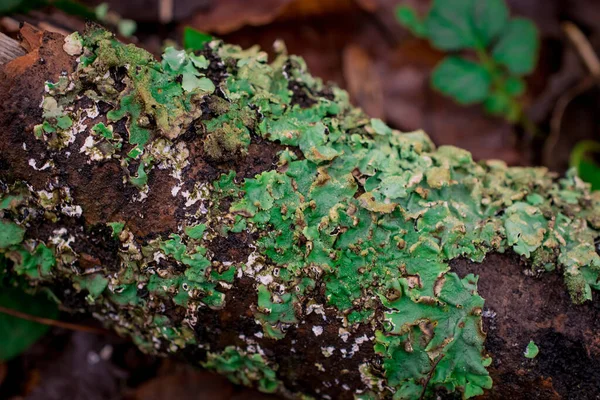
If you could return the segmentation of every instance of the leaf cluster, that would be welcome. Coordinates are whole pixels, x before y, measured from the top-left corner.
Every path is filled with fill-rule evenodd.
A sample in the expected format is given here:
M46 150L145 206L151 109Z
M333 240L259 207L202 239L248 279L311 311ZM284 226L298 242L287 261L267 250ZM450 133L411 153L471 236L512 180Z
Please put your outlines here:
M537 63L539 48L538 30L531 20L520 17L510 17L508 8L504 0L434 0L430 10L425 17L420 17L413 8L404 5L397 8L397 19L416 36L429 40L432 46L449 54L437 65L432 74L431 81L433 87L461 104L467 105L482 103L486 111L494 115L501 116L512 122L518 121L522 114L522 104L518 98L525 92L526 84L522 77L533 71Z

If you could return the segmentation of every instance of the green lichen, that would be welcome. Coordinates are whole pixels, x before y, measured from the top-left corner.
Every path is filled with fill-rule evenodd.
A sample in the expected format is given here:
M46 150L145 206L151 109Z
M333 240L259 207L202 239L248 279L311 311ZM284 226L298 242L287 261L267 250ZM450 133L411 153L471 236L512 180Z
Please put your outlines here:
M10 247L18 244L22 242L24 236L25 230L24 228L11 221L5 220L0 219L0 249L6 249Z
M93 274L74 278L74 282L79 286L78 289L81 290L87 290L89 294L87 298L91 302L93 303L95 299L99 297L104 291L108 285L108 281L105 277L100 274Z
M118 238L125 226L125 222L110 222L106 224L112 229L112 234L113 238Z
M535 358L538 355L539 351L539 347L535 344L533 340L531 340L528 344L524 353L524 357L531 359Z
M78 68L72 76L47 85L43 122L33 132L54 151L64 151L79 133L88 134L83 151L93 163L115 158L122 169L124 184L136 187L141 208L150 190L166 190L180 204L177 231L137 237L124 222L108 222L119 245L117 266L84 272L75 264L78 256L71 247L74 232L58 231L46 243L22 242L32 209L42 210L51 221L58 221L75 207L69 194L53 188L37 193L9 190L1 200L0 251L15 262L17 272L33 279L70 278L95 306L105 307L104 319L147 352L176 352L194 343L199 309L219 310L236 297L229 292L241 278L250 279L256 289L248 312L262 328L260 340L281 340L313 310L326 310L344 324L342 340L366 325L374 335L360 340L363 346L372 346L383 367L382 371L365 362L359 369L365 398L420 399L441 388L473 398L492 386L481 318L485 300L477 293L477 276L458 277L448 262L461 257L481 262L488 253L512 251L528 259L535 273L553 270L561 274L575 303L591 299L593 289L600 289L600 259L594 246L600 230L600 198L571 171L561 180L543 168L511 168L499 161L474 162L469 152L448 145L436 148L424 132L401 133L351 107L346 92L326 86L308 74L303 60L281 52L270 64L258 47L245 50L216 41L207 44L203 54L167 49L161 63L133 45L124 45L102 30L91 30L77 39L82 45ZM256 341L246 337L224 349L208 349L207 366L229 376L235 383L258 384L263 391L283 390L274 364L257 350ZM272 141L283 147L277 164L243 180L233 170L209 183L199 178L187 141L190 135L200 144L207 161L221 166L245 156L252 142L268 147ZM235 234L251 236L250 255L243 261L224 261L209 250L215 240ZM156 169L166 170L177 182L174 188L150 187ZM102 100L113 108L101 122L96 103ZM299 105L290 84L299 85L307 104ZM85 94L95 105L77 109L75 100ZM125 120L128 140L117 135L117 121ZM212 68L225 69L219 79L206 77ZM175 307L184 311L176 320L164 311ZM82 85L81 80L97 82L94 92ZM124 78L117 83L112 75L120 68ZM306 330L321 336L323 327Z
M202 364L206 368L214 370L219 373L224 375L231 381L236 384L242 384L248 386L253 383L257 383L259 390L268 393L274 393L282 383L276 377L276 369L272 368L260 354L249 354L242 350L229 346L224 349L221 353L209 353L206 362Z

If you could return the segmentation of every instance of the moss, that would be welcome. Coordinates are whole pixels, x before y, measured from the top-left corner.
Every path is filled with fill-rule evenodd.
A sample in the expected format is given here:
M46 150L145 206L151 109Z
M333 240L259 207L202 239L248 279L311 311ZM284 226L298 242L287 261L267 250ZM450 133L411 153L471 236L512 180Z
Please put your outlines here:
M250 135L241 129L231 125L224 123L222 127L216 129L207 135L204 141L204 149L207 156L211 159L222 162L224 161L233 160L243 155L247 154L248 145L250 144Z
M574 302L590 300L593 289L600 289L600 261L593 244L600 234L600 197L571 172L561 179L541 168L511 168L498 161L474 162L469 152L449 146L436 148L424 132L401 133L351 107L346 92L325 85L308 74L303 60L281 53L270 63L258 48L245 50L216 41L210 42L201 55L168 48L161 63L132 45L123 45L102 30L92 30L81 36L82 52L77 71L68 79L47 85L43 121L34 133L54 151L67 151L78 134L89 134L90 145L81 149L93 164L115 158L122 168L124 185L132 186L141 193L134 200L142 202L151 190L167 190L181 206L176 231L147 236L135 235L124 222L109 222L118 245L118 264L110 271L104 266L88 279L75 267L78 256L72 248L73 231L57 231L46 243L20 245L34 210L43 210L53 221L61 219L75 200L57 189L42 193L7 190L1 200L4 241L0 251L20 263L22 272L33 280L71 279L97 305L106 309L103 319L151 353L177 352L192 342L199 309L221 310L229 301L241 301L229 292L241 279L253 281L251 305L245 311L261 328L266 340L283 340L290 329L300 327L310 309L325 309L352 329L367 328L375 334L370 342L384 370L361 364L363 396L417 399L441 389L461 392L465 398L476 396L491 386L481 314L485 301L477 294L477 276L460 277L451 271L447 261L463 256L481 262L489 252L513 251L530 260L533 268L553 269L562 274ZM257 383L264 391L283 390L270 356L257 354L255 343L246 337L235 347L209 349L207 365L243 384ZM244 180L233 171L205 180L204 174L245 157L252 143L282 148L278 164ZM219 237L236 233L249 236L249 255L228 262L212 251L230 251L214 245ZM178 183L172 188L153 188L149 183L158 169L167 171ZM212 169L199 169L189 154L199 143ZM112 106L105 122L94 120L100 100ZM300 81L309 104L297 104L292 87ZM92 107L77 108L74 101L84 94L94 101ZM128 138L117 136L117 124L125 122ZM181 306L185 315L177 317L164 310ZM93 95L80 81L97 81ZM85 117L95 121L88 131ZM123 78L114 77L119 67Z

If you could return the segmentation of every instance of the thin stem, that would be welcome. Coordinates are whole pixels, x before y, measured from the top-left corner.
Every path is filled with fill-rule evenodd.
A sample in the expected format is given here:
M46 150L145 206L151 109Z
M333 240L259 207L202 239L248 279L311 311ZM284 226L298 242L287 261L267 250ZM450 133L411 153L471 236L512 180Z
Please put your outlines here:
M565 33L577 50L577 52L588 69L591 75L595 77L600 77L600 61L590 42L580 29L574 24L568 21L562 24L562 27Z
M88 326L59 321L47 318L35 316L12 309L0 306L0 313L8 315L25 320L37 323L44 325L57 327L75 331L78 331L96 334L100 335L104 335L110 333L107 329L92 327Z
M504 83L505 78L497 71L501 71L497 63L488 53L484 47L477 47L475 51L479 60L484 67L490 74L492 78L493 84L500 92L505 92ZM528 117L524 111L524 104L520 99L510 95L508 93L504 93L511 102L511 108L518 108L518 116L515 121L519 125L523 128L528 135L533 138L544 136L533 121Z
M517 122L525 131L531 138L542 138L546 136L538 127L527 115L523 110L521 102L519 102L520 107L521 105L521 110L519 118Z
M437 366L441 360L445 355L446 354L441 354L443 355L439 356L432 367L432 368L428 375L426 382L424 383L423 390L419 399L419 400L423 400L425 398L427 387L430 381Z

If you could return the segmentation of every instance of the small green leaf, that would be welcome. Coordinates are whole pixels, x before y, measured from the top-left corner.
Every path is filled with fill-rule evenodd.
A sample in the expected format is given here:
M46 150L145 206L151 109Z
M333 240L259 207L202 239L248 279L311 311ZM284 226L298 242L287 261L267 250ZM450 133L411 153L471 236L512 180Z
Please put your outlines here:
M422 19L418 16L416 12L411 6L401 5L396 8L396 17L398 21L414 35L418 37L426 37L427 31L425 25Z
M199 31L188 26L184 27L183 40L183 45L186 50L194 50L192 51L201 50L204 46L204 45L215 38L209 34Z
M494 60L508 68L508 70L517 75L524 75L532 72L537 62L539 46L539 41L537 28L531 21L524 18L514 18L509 23L499 40L492 53Z
M96 18L100 21L104 21L107 15L109 8L109 7L108 3L104 2L100 4L94 9L94 10Z
M480 102L486 99L489 94L491 82L490 74L480 64L458 57L448 57L438 64L432 74L432 86L444 94L451 97L461 104L471 104Z
M24 5L25 1L23 0L4 0L0 2L0 15L8 14L14 12L18 10Z
M600 166L594 162L593 155L600 153L600 143L589 140L585 140L577 143L571 152L570 159L570 166L576 168L579 177L583 180L591 184L593 190L600 190Z
M45 325L0 313L0 360L6 361L15 357L27 349L47 332L49 327ZM8 287L0 287L0 306L31 315L45 318L56 319L58 316L58 308L56 304L43 295L31 296L16 288Z
M125 37L131 37L135 32L137 28L137 25L135 21L128 19L122 19L117 23L117 28L120 34Z
M473 8L474 0L434 0L432 7L425 21L425 27L430 40L435 47L442 50L459 50L477 47L478 41L473 30L471 18Z
M517 121L521 115L522 111L520 103L516 101L505 91L494 90L484 102L484 109L492 115L500 116L513 123Z
M484 104L484 109L492 115L499 116L504 115L508 110L510 106L510 98L503 92L494 91L485 99Z
M592 162L586 160L582 160L578 167L578 173L581 179L591 184L593 190L600 190L600 166Z
M472 10L473 25L480 43L484 46L488 45L499 36L507 24L509 16L509 12L504 0L487 0L483 1L475 1L473 5L473 12Z
M524 354L525 357L531 359L535 358L538 354L539 353L539 349L537 345L535 344L533 340L530 340L530 341L527 346L525 351Z
M512 76L507 78L504 84L504 88L507 93L512 96L519 96L524 93L526 86L524 80L518 77Z

